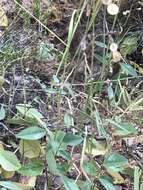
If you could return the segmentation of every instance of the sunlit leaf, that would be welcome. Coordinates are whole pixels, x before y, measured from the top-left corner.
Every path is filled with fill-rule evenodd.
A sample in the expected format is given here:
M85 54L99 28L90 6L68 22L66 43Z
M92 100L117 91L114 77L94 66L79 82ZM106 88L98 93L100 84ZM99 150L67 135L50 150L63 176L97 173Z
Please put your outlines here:
M122 69L125 73L134 77L137 77L138 75L135 69L130 65L126 63L122 63L120 64Z
M89 162L83 162L83 165L82 166L84 170L88 175L92 176L97 177L99 171L99 167L98 169L97 165L95 161L91 161Z
M14 183L10 181L0 181L0 186L1 186L8 189L9 190L23 190L23 189Z
M33 127L29 127L23 130L16 135L17 138L19 138L27 140L36 140L40 139L46 135L46 133L45 129L43 129L39 127L35 127L37 126Z
M126 137L128 136L137 134L138 131L137 130L135 127L134 128L132 123L122 122L117 122L113 120L109 119L108 121L112 124L114 125L113 130L113 134L117 136Z
M15 154L9 151L8 151L1 149L0 150L0 164L5 170L10 171L18 171L16 170L20 169L21 166Z
M119 172L123 171L128 164L128 161L125 157L118 153L114 152L114 153L109 154L105 159L103 164L106 169L114 172Z
M39 142L40 141L32 140L20 140L19 150L22 156L23 155L24 157L31 158L35 158L39 156L42 150L41 146Z
M116 128L113 133L115 134L113 135L122 136L123 137L137 134L138 131L137 130L134 126L133 128L133 125L129 123L119 123L117 127Z
M73 117L69 114L67 112L64 116L64 123L66 127L69 127L74 126L74 122Z
M32 188L32 186L27 185L20 183L13 182L9 181L0 181L0 186L1 186L9 190L31 190Z
M8 25L8 19L3 9L2 8L1 6L0 8L0 27L7 27Z
M71 160L71 153L65 150L59 150L57 154L59 156L60 156L66 160Z

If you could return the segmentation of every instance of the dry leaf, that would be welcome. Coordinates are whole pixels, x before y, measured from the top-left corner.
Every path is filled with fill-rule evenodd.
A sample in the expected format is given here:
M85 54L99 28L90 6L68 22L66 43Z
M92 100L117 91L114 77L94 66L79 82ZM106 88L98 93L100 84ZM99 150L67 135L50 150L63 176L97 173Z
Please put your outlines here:
M121 184L125 183L125 181L123 177L117 172L115 172L107 170L107 172L108 172L110 176L112 176L114 183L115 184Z
M7 27L8 25L8 19L3 9L2 8L1 6L0 8L0 27Z
M90 154L94 156L104 155L108 152L108 148L106 142L102 141L96 141L96 145L94 144L95 145L88 143L85 151L87 154Z
M27 185L29 187L34 187L35 186L37 177L35 176L30 177L22 176L20 180L22 185Z
M112 60L115 64L116 63L122 60L122 56L120 52L118 51L116 51L112 53Z
M2 168L1 171L1 176L6 179L9 179L13 177L15 173L14 171L7 171Z

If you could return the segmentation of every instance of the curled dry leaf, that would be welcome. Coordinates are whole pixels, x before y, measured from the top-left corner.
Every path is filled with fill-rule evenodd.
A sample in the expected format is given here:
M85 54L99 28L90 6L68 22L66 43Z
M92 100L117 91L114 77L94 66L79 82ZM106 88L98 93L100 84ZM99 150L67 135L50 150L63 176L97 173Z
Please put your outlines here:
M112 172L114 171L107 170L108 173L111 177L112 175L113 181L113 183L116 184L121 184L125 183L125 181L123 177L117 172Z
M7 171L2 168L1 172L1 176L6 179L9 179L13 177L15 173L14 171Z
M116 52L112 52L112 60L115 64L116 63L122 60L122 56L120 52L118 51L114 51Z

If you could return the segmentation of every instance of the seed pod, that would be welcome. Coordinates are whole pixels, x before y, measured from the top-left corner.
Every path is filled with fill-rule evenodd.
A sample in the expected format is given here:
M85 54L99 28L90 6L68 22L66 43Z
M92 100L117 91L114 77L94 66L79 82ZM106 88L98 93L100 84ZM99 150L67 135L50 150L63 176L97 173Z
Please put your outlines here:
M117 15L119 12L119 7L114 3L112 3L108 5L107 8L107 12L111 15Z
M110 48L111 52L116 52L118 48L118 44L113 42L113 43L110 44Z

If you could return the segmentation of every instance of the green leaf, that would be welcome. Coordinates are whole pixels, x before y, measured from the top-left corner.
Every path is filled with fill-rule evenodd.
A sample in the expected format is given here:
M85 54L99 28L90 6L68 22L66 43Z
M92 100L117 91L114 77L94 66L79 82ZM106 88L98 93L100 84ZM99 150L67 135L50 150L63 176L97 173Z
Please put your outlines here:
M5 189L12 190L29 190L33 189L33 186L32 186L25 184L15 182L7 181L0 181L0 186L4 187L4 189L7 188Z
M128 161L125 157L118 153L112 153L108 155L105 159L103 164L106 169L109 170L116 172L120 172L123 171L128 164Z
M127 137L128 136L137 134L137 129L134 128L132 124L128 123L118 123L118 127L117 125L115 129L114 127L115 131L114 129L114 135L120 136L123 137Z
M138 43L139 37L137 35L133 34L131 35L130 35L124 38L124 40L121 44L120 47L120 51L123 56L129 55L136 51L137 47L138 47Z
M27 125L29 122L29 124L31 123L33 125L38 125L46 127L46 123L44 122L43 122L42 118L43 120L43 115L36 109L31 106L32 105L24 104L18 104L16 107L18 111L17 118L23 119L25 123L26 121Z
M101 118L100 114L97 108L96 109L94 112L94 116L96 123L96 125L99 136L105 137L106 138L107 137L107 133L104 127L103 122Z
M21 115L26 117L37 118L42 119L43 117L43 116L38 110L34 108L30 105L26 104L18 104L16 107L16 108Z
M99 41L95 41L95 45L99 46L97 47L106 48L107 50L108 46L104 43Z
M20 170L17 171L24 176L37 176L42 174L44 167L44 163L43 162L38 160L33 160L35 161L32 161L26 165L21 167Z
M37 55L38 53L37 58L38 60L40 57L40 60L47 61L48 60L49 61L53 61L55 58L55 54L54 50L55 52L54 45L53 44L41 42L41 43L38 48Z
M32 140L20 140L19 150L22 156L23 155L24 157L31 158L37 158L40 154L42 150L42 148L39 142L40 141Z
M54 80L55 84L59 84L60 82L59 78L55 75L53 75L53 82Z
M95 53L94 55L95 57L100 63L105 64L107 63L107 61L105 57L101 56L100 55ZM99 84L98 82L97 84Z
M63 139L66 133L62 131L58 130L58 131L54 133L51 135L50 136L48 142L49 142L48 145L49 145L48 148L50 147L52 150L54 154L55 155L58 151L60 146L60 150L65 150L66 149L66 145L62 143L63 141Z
M57 154L59 156L60 156L66 160L71 160L71 153L70 153L65 150L59 150Z
M108 94L109 102L111 106L115 106L116 105L115 102L116 104L115 99L115 95L112 87L112 83L110 83L107 90L108 90Z
M63 141L64 137L66 134L66 133L60 130L58 130L58 131L54 133L54 142L55 140L58 144L58 146L61 145L62 141Z
M39 127L35 127L37 126L33 127L30 127L23 130L16 135L17 138L19 138L27 140L36 140L40 139L46 135L46 131L43 129Z
M101 176L99 180L100 182L103 186L104 186L106 190L116 190L116 189L113 184L107 176L102 176L102 178Z
M110 59L111 61L112 55L111 53L104 55L106 56L102 56L100 55L95 53L94 55L97 60L103 64L108 64L108 63ZM99 84L101 83L96 83Z
M99 168L97 168L97 166L95 162L96 161L92 161L88 162L83 162L83 166L82 166L85 172L89 175L95 177L97 177L97 173Z
M49 171L54 175L58 175L59 173L57 169L57 164L52 150L50 146L48 146L47 149L46 157L48 165Z
M77 185L74 181L65 176L61 176L61 179L63 183L66 190L80 190Z
M91 190L93 185L94 184L87 182L89 181L86 181L80 185L82 190ZM98 190L95 188L95 184L94 186L94 190Z
M120 63L120 65L122 69L125 73L134 77L137 77L138 75L136 71L130 64L124 63Z
M83 138L77 135L71 134L67 134L64 136L63 143L64 143L68 145L75 146L79 144L83 141Z
M111 83L108 87L108 96L110 101L114 99L115 96L113 90L112 85Z
M65 174L69 171L70 165L71 164L65 163L61 163L63 164L57 163L57 167L60 174Z
M15 154L9 151L6 151L2 149L0 149L0 164L5 170L10 171L18 171L16 170L20 169L21 166Z
M74 122L73 117L69 114L66 113L64 116L64 123L66 127L69 127L74 126Z
M10 181L0 181L0 186L1 186L10 190L24 190L22 188L17 186L17 185Z
M5 110L3 106L3 104L0 109L0 121L4 119L6 115Z
M138 130L133 127L133 124L125 122L117 122L113 120L109 119L108 120L109 122L114 125L113 130L113 134L119 136L124 137L137 134Z
M18 114L12 118L7 120L8 123L18 125L30 126L34 126L39 124L39 122L34 118L24 117L23 119L23 115L21 118L21 115Z

